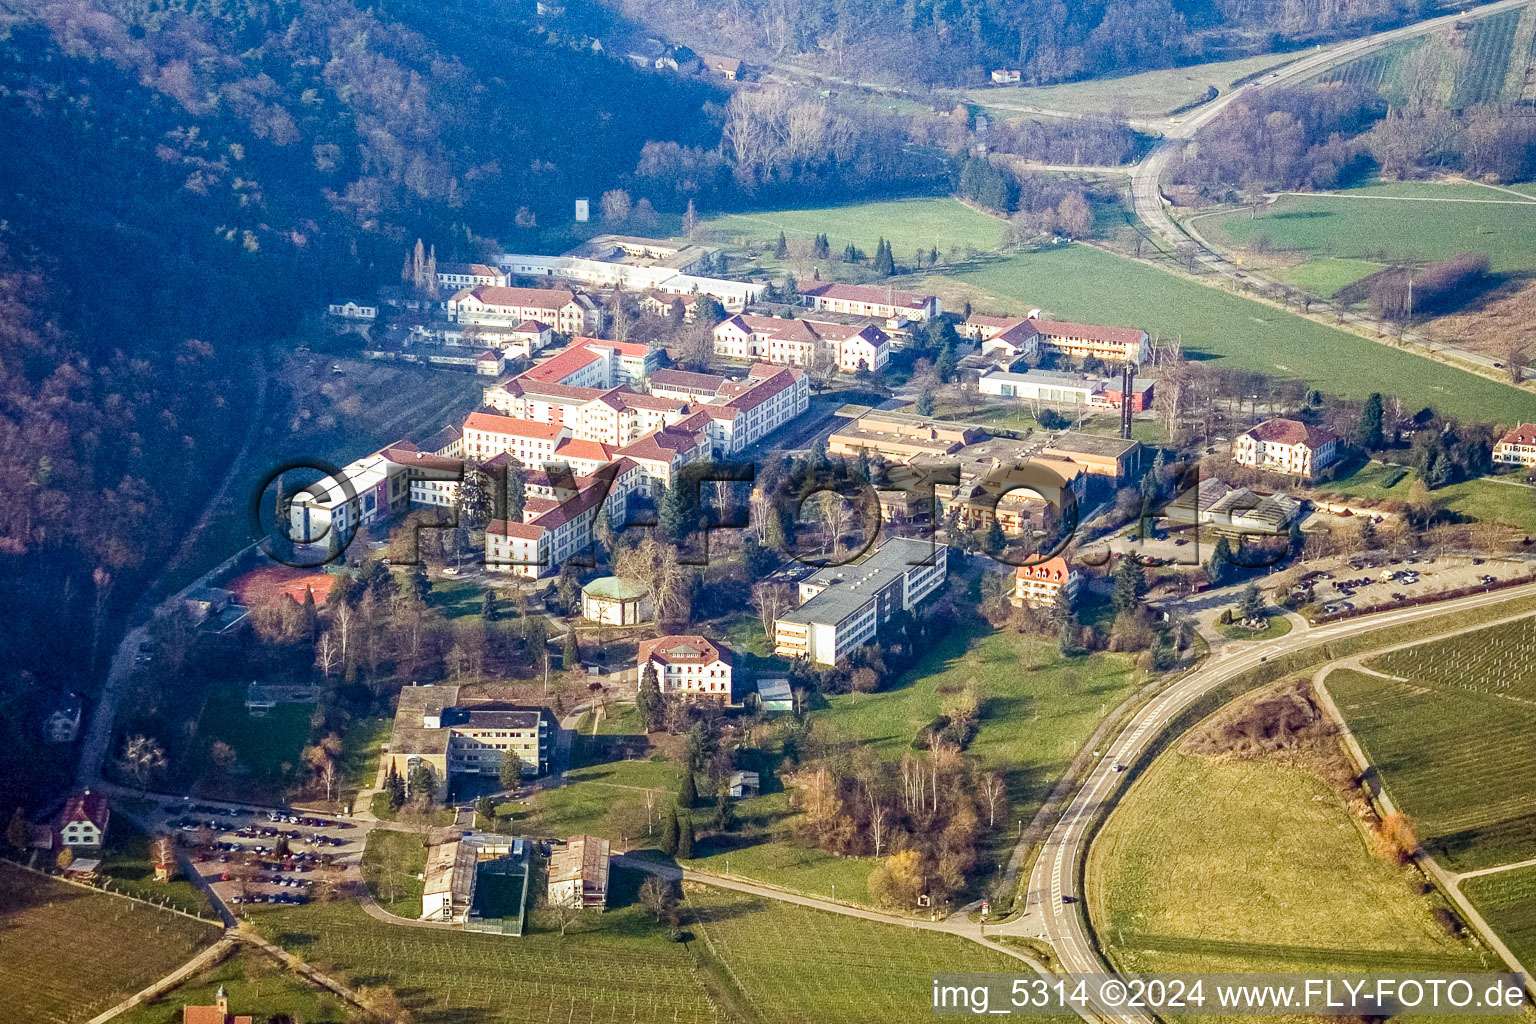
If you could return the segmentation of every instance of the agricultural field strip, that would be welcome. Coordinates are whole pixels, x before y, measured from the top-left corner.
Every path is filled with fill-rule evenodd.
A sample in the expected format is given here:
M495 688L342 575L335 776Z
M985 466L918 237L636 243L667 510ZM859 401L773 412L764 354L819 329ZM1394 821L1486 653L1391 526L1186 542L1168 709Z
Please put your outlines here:
M1400 680L1457 689L1510 699L1529 705L1536 704L1536 665L1531 662L1528 652L1536 649L1536 615L1446 640L1430 642L1386 653L1367 660L1366 666L1379 672L1388 672Z
M1283 191L1269 194L1279 196L1289 196L1310 199L1319 198L1358 201L1409 202L1482 204L1505 205L1536 205L1536 198L1516 199L1478 199L1458 197L1409 196L1357 195L1340 192L1311 192ZM1212 216L1221 215L1230 211L1215 211L1199 216ZM1500 189L1517 196L1521 193Z
M1451 106L1461 108L1481 103L1498 102L1503 94L1516 32L1524 10L1513 10L1477 21L1466 39L1467 63L1461 74L1456 74Z

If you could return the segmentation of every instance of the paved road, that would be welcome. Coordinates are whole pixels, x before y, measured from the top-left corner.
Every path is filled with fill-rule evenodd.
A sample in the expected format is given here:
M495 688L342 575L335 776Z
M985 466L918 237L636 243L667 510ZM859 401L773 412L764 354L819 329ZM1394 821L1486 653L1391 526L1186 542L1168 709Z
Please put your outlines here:
M1256 279L1265 283L1275 282L1238 265L1216 250L1192 225L1174 223L1165 206L1160 185L1173 153L1238 99L1274 87L1294 85L1321 72L1398 41L1430 32L1458 21L1478 19L1525 6L1532 0L1501 0L1463 13L1451 14L1353 40L1320 50L1223 94L1187 116L1167 120L1163 136L1130 172L1133 209L1145 225L1181 253L1192 253L1196 262L1207 270L1233 280ZM1495 358L1435 342L1409 333L1403 336L1430 349L1491 370L1497 370ZM1315 308L1333 313L1335 317L1374 332L1385 333L1391 328L1379 321L1320 303Z
M1199 698L1260 663L1328 640L1536 595L1535 584L1410 609L1379 613L1292 633L1273 641L1226 647L1205 666L1182 679L1135 714L1113 740L1043 844L1026 890L1024 915L998 928L1004 934L1035 935L1052 944L1065 972L1092 973L1106 969L1088 929L1080 904L1084 894L1081 866L1096 819L1112 805L1123 776L1113 768L1118 764L1133 766L1165 727ZM1111 1018L1148 1024L1150 1017L1113 1013Z

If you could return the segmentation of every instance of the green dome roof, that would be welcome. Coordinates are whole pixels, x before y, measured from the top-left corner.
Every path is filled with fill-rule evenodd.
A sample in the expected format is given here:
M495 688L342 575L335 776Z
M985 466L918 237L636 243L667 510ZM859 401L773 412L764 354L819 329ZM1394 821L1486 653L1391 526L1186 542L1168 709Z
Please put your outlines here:
M636 600L647 595L646 589L637 582L617 576L605 576L592 581L582 588L583 594L592 598L614 600Z

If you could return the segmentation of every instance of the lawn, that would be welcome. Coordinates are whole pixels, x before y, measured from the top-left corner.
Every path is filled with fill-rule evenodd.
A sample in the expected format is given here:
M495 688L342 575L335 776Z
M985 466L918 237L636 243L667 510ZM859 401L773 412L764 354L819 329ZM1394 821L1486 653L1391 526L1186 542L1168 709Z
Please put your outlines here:
M116 891L147 900L164 903L191 914L213 916L208 904L199 889L182 877L168 883L155 882L151 862L150 837L124 816L119 815L112 823L103 852L100 873L111 879L111 886Z
M251 920L269 937L311 963L360 984L383 984L395 990L420 1020L472 1020L480 1024L524 1024L531 1021L664 1021L670 1024L714 1024L726 1018L713 1004L695 971L695 956L688 945L668 942L661 927L633 901L639 882L633 872L615 871L610 888L621 891L622 906L584 916L564 937L546 925L519 938L446 930L413 928L376 922L351 903L313 904L302 907L252 911Z
M1156 339L1181 340L1187 356L1278 376L1303 378L1321 390L1346 397L1363 398L1374 392L1409 396L1463 418L1513 423L1536 418L1536 395L1382 345L1236 295L1080 244L1008 256L947 277L931 276L918 283L943 295L947 306L957 308L969 298L978 311L1021 314L1033 306L1046 306L1048 314L1095 324L1145 327Z
M392 728L392 719L384 716L369 716L354 719L343 734L340 762L343 788L355 791L371 789L376 782L382 745L388 741Z
M1444 486L1431 492L1431 498L1437 506L1475 520L1501 522L1527 532L1536 532L1536 490L1513 482L1504 482L1491 478L1481 478ZM1364 464L1348 477L1320 485L1320 490L1358 498L1405 501L1418 474L1411 467L1399 475L1399 467L1373 461Z
M835 915L797 906L752 898L735 892L700 887L688 893L688 905L700 918L692 927L721 961L761 1020L782 1024L851 1024L855 1022L916 1022L932 1019L931 976L936 973L1002 973L1030 975L1028 967L1013 958L956 936L928 933Z
M344 1024L354 1019L338 998L329 993L311 986L258 951L242 949L224 961L200 973L159 998L129 1010L114 1020L122 1024L182 1024L184 1005L214 1005L216 991L222 986L228 991L231 1011L237 1014L253 1013L258 1021L283 1014L305 1024Z
M1293 286L1324 297L1331 297L1342 288L1381 269L1381 264L1365 260L1329 256L1317 259L1310 259L1296 266L1278 269L1272 272L1278 278Z
M1003 220L979 212L950 197L908 199L806 209L729 214L705 221L702 226L719 240L740 245L751 242L773 243L781 231L790 239L826 234L836 257L849 242L872 255L880 237L890 240L897 263L909 264L916 250L936 248L942 255L952 250L995 250L1002 246L1005 227Z
M279 791L292 781L301 766L300 754L311 734L312 704L281 703L261 717L251 716L245 706L245 690L243 684L217 684L210 691L199 725L199 737L206 742L222 741L234 749L237 756L237 770L243 769L246 780L270 791Z
M1359 672L1335 671L1326 683L1394 803L1412 817L1424 847L1454 871L1465 871L1536 857L1536 796L1528 782L1536 771L1536 746L1530 739L1536 728L1536 708L1498 694L1436 683L1429 672L1403 683ZM1372 667L1389 672L1402 662L1377 658ZM1474 642L1481 633L1443 643Z
M1528 966L1536 960L1536 867L1527 867L1463 880L1460 885L1461 891L1474 905L1522 963Z
M1034 107L1078 113L1108 113L1118 105L1128 116L1146 118L1162 116L1203 97L1211 85L1223 91L1238 80L1289 62L1293 57L1277 54L1266 55L1178 68L1158 70L1120 77L1101 77L1081 82L1040 87L972 89L967 94L974 101L995 109L1000 116L1007 116L1010 108Z
M1536 202L1526 203L1508 192L1471 184L1403 183L1389 187L1354 189L1308 196L1283 195L1256 216L1240 211L1201 218L1199 228L1215 245L1250 246L1258 236L1265 236L1273 248L1374 263L1404 259L1437 260L1468 251L1486 252L1494 273L1536 270L1536 246L1530 242L1536 227ZM1429 201L1425 198L1492 200L1488 202Z
M1239 622L1216 626L1217 631L1227 638L1240 641L1259 640L1270 640L1286 635L1291 631L1292 624L1279 609L1272 608L1268 610L1265 630L1256 630L1248 629Z
M424 882L421 876L426 864L427 852L421 837L415 833L376 828L369 833L360 867L365 883L377 902L386 910L401 917L416 919L421 916Z
M1412 889L1409 873L1372 855L1362 831L1333 788L1306 769L1275 761L1228 760L1181 754L1175 748L1160 756L1124 797L1091 847L1087 872L1091 917L1116 966L1125 972L1311 972L1480 970L1478 955L1440 930L1431 917L1432 902Z
M0 921L4 921L4 956L0 958L0 991L6 992L7 1019L56 1022L83 1022L165 975L216 940L220 928L117 896L94 892L31 873L0 861Z

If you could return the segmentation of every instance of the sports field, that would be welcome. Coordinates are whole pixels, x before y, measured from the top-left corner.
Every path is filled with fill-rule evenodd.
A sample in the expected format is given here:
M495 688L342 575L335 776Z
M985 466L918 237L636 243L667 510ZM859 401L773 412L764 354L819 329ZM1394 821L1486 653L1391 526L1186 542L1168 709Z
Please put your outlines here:
M0 950L0 992L5 992L5 1020L71 1023L86 1021L178 967L217 939L219 927L119 897L91 891L37 875L0 860Z
M1327 685L1394 803L1413 818L1422 844L1451 870L1466 871L1536 857L1536 794L1528 782L1536 768L1536 745L1529 740L1536 727L1536 707L1519 695L1531 685L1512 665L1529 657L1529 647L1517 647L1524 626L1505 626L1474 632L1367 662L1372 670L1403 677L1403 681L1352 671L1331 672ZM1491 657L1498 667L1482 664Z
M1522 963L1528 966L1536 959L1536 867L1528 867L1463 880L1460 885L1461 891L1473 904Z
M1372 392L1406 395L1462 418L1513 423L1536 418L1536 396L1305 319L1219 289L1212 288L1081 244L1015 255L948 276L930 276L915 282L942 295L948 308L958 308L969 298L978 312L1020 313L1038 305L1051 315L1096 324L1144 327L1157 338L1182 340L1186 353L1196 358L1224 360L1229 365L1280 376L1301 377L1325 392L1362 399Z
M720 242L737 245L756 243L772 245L782 231L789 239L827 235L836 259L850 242L872 256L881 236L891 242L896 263L910 264L916 251L936 248L942 257L954 250L963 253L971 249L987 251L1002 247L1005 224L1001 219L977 211L950 197L934 197L771 212L730 214L703 221L702 228Z
M1131 788L1091 847L1088 868L1089 910L1097 932L1120 970L1153 972L1268 971L1327 972L1481 970L1479 954L1445 934L1432 920L1430 898L1411 890L1406 873L1371 854L1362 831L1333 788L1306 769L1270 760L1223 760L1169 750Z
M1118 106L1126 115L1135 118L1159 117L1203 97L1211 85L1223 92L1236 81L1287 63L1294 58L1281 54L1266 54L1255 57L1176 68L1155 70L1121 77L1097 78L1081 82L1040 87L1015 87L972 89L967 94L972 101L994 109L1005 117L1011 108L1034 108L1080 113L1108 113Z
M1361 271L1356 279L1374 271L1381 263L1408 259L1435 260L1470 251L1487 253L1495 274L1536 270L1536 202L1500 188L1460 182L1447 184L1418 182L1376 186L1309 195L1283 194L1255 217L1243 210L1199 218L1195 226L1217 247L1248 247L1262 237L1272 248L1296 251L1317 260L1333 258L1360 262L1335 266L1326 283L1334 284L1346 268ZM1322 263L1315 271L1323 274L1328 266Z

